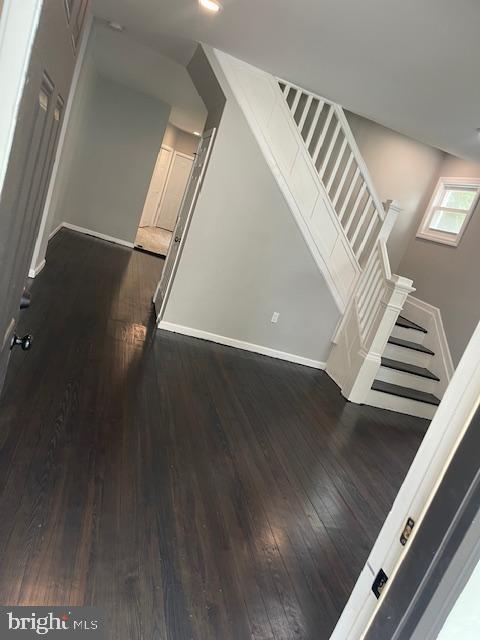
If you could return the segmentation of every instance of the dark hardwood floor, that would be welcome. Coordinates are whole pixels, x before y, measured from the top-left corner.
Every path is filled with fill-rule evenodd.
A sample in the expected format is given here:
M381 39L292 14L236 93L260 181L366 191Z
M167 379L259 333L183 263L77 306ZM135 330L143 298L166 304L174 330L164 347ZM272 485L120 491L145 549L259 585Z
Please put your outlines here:
M105 609L111 640L258 640L328 639L427 427L426 421L344 402L334 383L322 372L197 340L155 331L151 298L164 261L157 258L63 230L50 243L46 268L32 285L32 307L22 313L21 330L35 334L31 352L14 351L0 405L0 604L91 604Z

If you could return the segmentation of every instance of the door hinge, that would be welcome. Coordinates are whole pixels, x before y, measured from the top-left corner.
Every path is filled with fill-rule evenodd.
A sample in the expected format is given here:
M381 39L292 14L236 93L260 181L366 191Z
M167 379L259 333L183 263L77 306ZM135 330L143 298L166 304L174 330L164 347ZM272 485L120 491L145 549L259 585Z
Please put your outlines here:
M372 586L372 590L376 597L379 598L384 587L388 580L388 577L381 568L378 573Z
M411 535L415 522L413 518L409 517L400 538L400 542L404 547Z

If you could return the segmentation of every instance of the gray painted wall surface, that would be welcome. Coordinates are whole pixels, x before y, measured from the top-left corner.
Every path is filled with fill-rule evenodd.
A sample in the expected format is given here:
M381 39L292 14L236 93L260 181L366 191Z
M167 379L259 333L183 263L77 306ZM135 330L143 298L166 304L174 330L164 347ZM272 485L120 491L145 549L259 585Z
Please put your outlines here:
M179 324L321 361L327 360L333 333L339 316L335 303L323 278L319 272L289 209L241 111L220 77L227 99L202 191L198 201L164 319ZM270 322L274 311L281 313L278 325Z
M430 198L431 192L424 202L411 239L400 266L401 274L413 279L417 291L414 295L440 308L453 360L457 364L480 318L480 203L476 208L469 225L458 247L453 247L415 238L416 232ZM451 156L446 156L435 179L435 184L439 176L450 177L480 177L480 165L467 162Z
M388 243L389 257L393 272L405 276L398 269L412 235L418 226L418 219L426 198L428 200L437 178L439 169L445 156L443 152L421 143L355 114L346 111L346 115L357 143L371 175L378 194L382 201L390 199L397 200L402 208Z
M218 126L221 120L226 100L225 94L212 68L209 60L202 45L199 45L187 67L187 69L194 84L208 111L204 131Z
M150 97L97 75L88 101L84 108L78 127L74 155L57 209L57 219L129 242L134 240L155 163L167 125L170 107Z

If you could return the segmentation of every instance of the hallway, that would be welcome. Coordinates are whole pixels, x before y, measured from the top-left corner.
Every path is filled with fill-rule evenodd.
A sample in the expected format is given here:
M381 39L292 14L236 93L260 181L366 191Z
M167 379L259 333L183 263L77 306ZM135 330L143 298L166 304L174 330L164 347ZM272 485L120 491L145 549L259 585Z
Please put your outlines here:
M0 602L11 604L91 604L104 609L111 640L271 640L327 640L337 620L426 430L426 421L365 406L347 404L332 381L320 371L197 340L156 331L151 299L164 262L157 258L62 229L50 243L45 270L33 283L31 308L22 313L19 333L32 332L35 341L31 352L14 351L0 403Z

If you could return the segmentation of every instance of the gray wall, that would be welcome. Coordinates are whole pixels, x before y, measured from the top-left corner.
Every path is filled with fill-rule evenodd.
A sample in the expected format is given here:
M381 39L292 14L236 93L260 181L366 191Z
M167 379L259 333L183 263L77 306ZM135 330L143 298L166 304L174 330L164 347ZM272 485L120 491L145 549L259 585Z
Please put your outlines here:
M151 176L168 121L170 107L157 100L97 75L88 100L77 125L77 135L74 143L75 153L71 163L62 196L57 205L57 219L129 242L133 242L136 234Z
M398 201L402 209L388 243L389 257L393 273L403 274L398 269L411 237L418 226L418 220L425 197L429 197L437 179L439 169L445 156L443 152L421 143L355 114L346 111L346 115L360 150L369 170L376 189L382 201L390 199Z
M452 247L416 238L415 235L431 195L432 188L424 200L413 234L400 266L401 274L412 278L416 289L416 296L440 308L453 360L457 364L480 318L480 205L478 206L458 247ZM438 177L480 177L480 165L467 162L449 155L444 160L435 179L435 184Z
M213 70L203 47L199 44L187 68L187 69L199 95L202 99L208 111L207 119L204 130L208 130L215 127L218 127L221 120L226 101L225 94Z
M270 170L235 100L219 75L227 99L202 191L194 214L181 261L164 317L167 321L321 361L327 360L331 340L339 315L334 301L312 257ZM270 322L274 311L281 313L278 325Z

